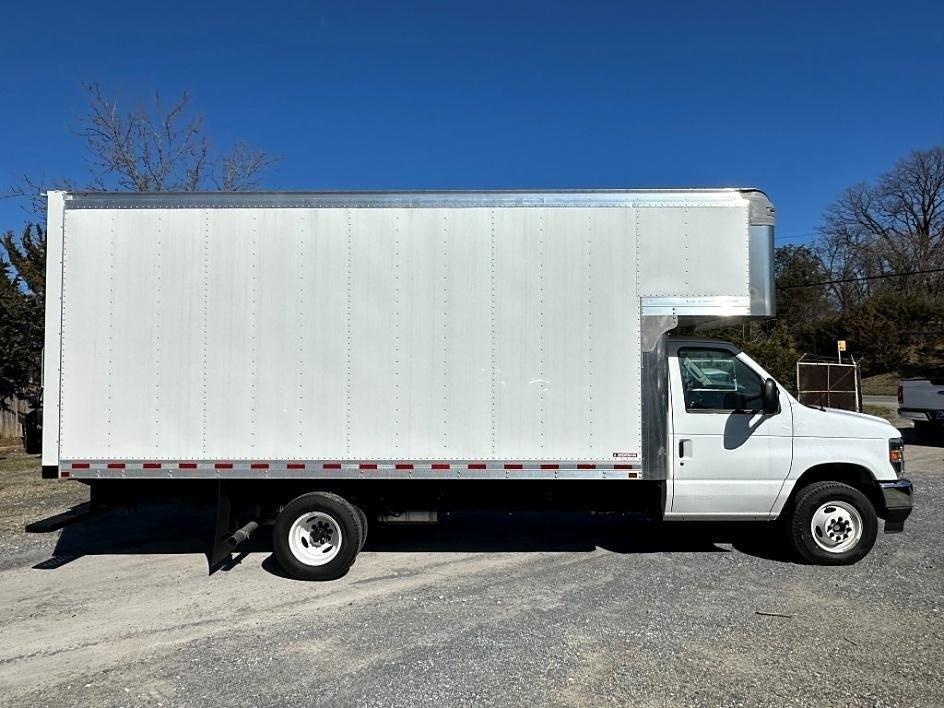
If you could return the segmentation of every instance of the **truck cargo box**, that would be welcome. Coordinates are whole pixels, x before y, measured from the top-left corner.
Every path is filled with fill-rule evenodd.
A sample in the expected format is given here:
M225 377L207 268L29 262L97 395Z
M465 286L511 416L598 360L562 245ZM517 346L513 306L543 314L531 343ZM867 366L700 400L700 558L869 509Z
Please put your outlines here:
M663 331L683 319L773 315L772 267L773 209L760 191L726 189L663 191L179 194L50 193L45 385L46 431L42 462L73 478L138 477L663 478L666 470L658 448L665 445L664 376L660 357L645 361ZM644 414L644 407L662 407L661 423Z

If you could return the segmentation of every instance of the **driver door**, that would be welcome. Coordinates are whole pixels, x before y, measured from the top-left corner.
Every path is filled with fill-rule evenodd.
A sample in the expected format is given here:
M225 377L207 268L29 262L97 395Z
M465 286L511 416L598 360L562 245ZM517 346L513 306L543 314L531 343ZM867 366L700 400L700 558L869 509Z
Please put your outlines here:
M790 470L792 459L793 428L791 407L783 392L778 391L780 398L779 413L763 414L762 395L764 378L750 364L744 355L720 345L677 343L670 345L669 360L673 433L673 497L668 516L766 518Z

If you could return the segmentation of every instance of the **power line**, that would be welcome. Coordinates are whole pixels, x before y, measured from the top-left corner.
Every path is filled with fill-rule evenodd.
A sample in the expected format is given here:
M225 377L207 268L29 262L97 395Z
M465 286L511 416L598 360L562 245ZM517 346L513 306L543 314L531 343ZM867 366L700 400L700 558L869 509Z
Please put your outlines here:
M901 331L896 333L902 337L909 336L915 337L920 336L929 336L944 335L944 330L940 331L923 331L919 332L915 331ZM793 335L823 335L823 330L792 330L787 330L787 333Z
M836 284L896 277L905 277L913 275L919 275L944 272L944 268L937 268L933 269L921 270L901 273L894 273L870 276L861 276L810 283L782 286L776 286L781 290Z
M777 234L775 237L775 241L786 240L792 240L813 237L821 235L819 231L802 231L800 232L795 232L783 234Z
M774 241L781 242L788 242L800 240L808 240L813 238L816 234L811 234L807 235L783 236L776 236Z

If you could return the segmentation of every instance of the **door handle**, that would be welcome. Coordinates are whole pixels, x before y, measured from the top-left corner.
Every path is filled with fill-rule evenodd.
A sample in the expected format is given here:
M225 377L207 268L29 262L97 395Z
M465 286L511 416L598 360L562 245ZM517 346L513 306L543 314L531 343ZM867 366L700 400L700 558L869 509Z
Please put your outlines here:
M692 448L693 448L691 439L679 439L679 446L678 450L679 458L692 458Z

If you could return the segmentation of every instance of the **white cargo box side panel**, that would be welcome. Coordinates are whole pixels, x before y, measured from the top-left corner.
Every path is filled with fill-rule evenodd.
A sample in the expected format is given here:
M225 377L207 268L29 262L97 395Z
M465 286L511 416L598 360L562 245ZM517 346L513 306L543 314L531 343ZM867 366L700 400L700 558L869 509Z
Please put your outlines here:
M120 455L153 449L155 410L154 395L159 370L154 366L155 316L160 302L154 297L159 269L155 267L160 240L158 228L136 242L127 226L129 216L118 212L82 213L67 210L65 220L63 262L63 321L61 372L61 454L65 459L77 453L93 456Z
M490 289L490 218L488 209L415 209L398 212L396 240L397 287L393 290L396 301L396 389L395 424L398 431L396 450L408 459L470 459L489 456L493 446L491 422L492 411L490 335L492 320Z
M493 385L496 379L492 374L492 328L494 299L492 295L494 244L491 228L492 218L491 209L437 209L438 218L444 219L443 260L437 280L443 331L441 393L438 410L445 413L443 443L456 459L473 459L480 456L494 456L495 437L493 427ZM413 210L414 215L421 216L424 210ZM414 368L414 374L420 376L423 372Z
M547 210L542 234L543 274L540 280L538 338L541 345L539 372L528 381L540 381L543 389L540 412L545 422L542 437L544 456L553 459L571 459L574 450L582 450L587 459L613 460L613 452L640 453L640 341L634 208L592 209L574 208Z
M69 211L66 225L62 397L63 459L525 459L611 460L613 452L639 452L639 306L636 285L635 216L633 208L290 208L82 209Z
M218 459L232 453L233 448L249 452L253 449L258 429L255 424L265 413L258 401L260 350L259 323L263 315L260 309L260 242L271 234L260 234L259 223L261 210L251 209L241 213L231 210L207 210L202 213L202 227L206 249L201 260L202 284L195 294L198 301L202 293L201 325L197 329L202 330L202 344L190 351L192 371L200 370L203 383L202 438L200 448L202 458ZM166 371L165 375L173 385L174 372ZM278 311L265 312L264 317L275 317ZM277 231L272 230L272 238L278 240Z
M749 203L745 198L716 204L693 202L689 205L672 208L650 206L638 209L638 220L640 251L640 294L645 297L674 297L678 298L707 297L749 297Z
M236 440L223 438L228 447L218 457L230 458L281 459L304 456L315 448L327 459L343 458L347 449L349 344L349 222L346 210L259 209L253 210L257 234L257 259L249 265L253 286L250 313L253 324L252 347L248 354L252 383L247 410L251 431L245 447ZM242 208L229 211L238 219ZM381 405L383 388L375 392Z
M341 380L345 382L343 419L344 427L344 444L335 457L350 459L355 449L359 458L374 459L393 456L400 445L402 407L399 400L403 385L399 375L403 363L399 358L404 346L399 340L403 318L402 308L412 300L400 292L403 282L399 228L403 226L403 214L371 210L346 210L343 222L337 232L345 249L343 270L344 326L336 333L346 357L344 364L349 374ZM422 383L429 389L429 369Z
M62 458L139 458L159 455L165 449L204 451L209 397L215 388L209 378L208 321L206 316L213 294L207 275L213 245L205 213L194 211L74 210L66 212L64 259L62 373ZM235 304L227 304L226 312L234 312Z

